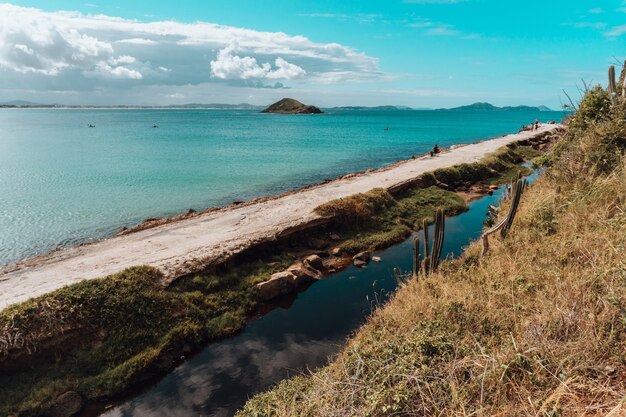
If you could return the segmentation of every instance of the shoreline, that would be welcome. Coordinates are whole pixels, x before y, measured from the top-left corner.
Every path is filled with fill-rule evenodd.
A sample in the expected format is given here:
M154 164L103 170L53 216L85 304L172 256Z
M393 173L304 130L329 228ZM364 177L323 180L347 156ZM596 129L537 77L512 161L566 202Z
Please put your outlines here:
M121 271L130 266L147 265L155 267L164 274L162 286L167 286L177 278L219 264L261 243L273 242L282 237L323 223L329 220L314 213L312 209L329 201L382 187L390 191L409 186L424 173L464 163L474 162L504 145L548 134L561 125L543 125L537 132L522 132L457 147L434 158L425 156L394 163L381 168L343 176L338 179L313 185L279 195L259 198L218 209L211 209L183 219L172 218L156 220L164 223L76 247L58 250L48 254L25 260L11 267L0 268L0 309L85 279L99 278Z

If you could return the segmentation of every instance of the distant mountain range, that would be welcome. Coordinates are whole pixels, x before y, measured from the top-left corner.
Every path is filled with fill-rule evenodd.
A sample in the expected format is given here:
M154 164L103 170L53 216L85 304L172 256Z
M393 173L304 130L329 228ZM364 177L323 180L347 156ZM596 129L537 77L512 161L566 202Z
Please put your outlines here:
M441 109L439 110L458 111L553 111L546 106L535 106L537 107L529 106L512 106L498 107L489 103L479 102L469 105L463 106L447 109Z
M416 110L410 107L404 106L382 105L384 106L375 106L371 107L365 106L343 106L328 108L331 110Z
M263 110L266 106L260 106L247 103L233 104L213 103L209 104L193 103L177 105L149 106L142 106L122 105L112 106L78 105L40 104L22 100L15 100L10 102L0 103L0 107L19 108L131 108L154 109L211 109L234 110L255 110L259 111ZM498 107L488 103L479 102L479 103L446 109L439 109L437 110L456 111L554 111L546 106L512 106ZM407 106L393 105L385 105L381 106L343 106L324 108L324 110L333 111L362 111L360 110L375 111L412 110L434 110L430 108L412 108Z

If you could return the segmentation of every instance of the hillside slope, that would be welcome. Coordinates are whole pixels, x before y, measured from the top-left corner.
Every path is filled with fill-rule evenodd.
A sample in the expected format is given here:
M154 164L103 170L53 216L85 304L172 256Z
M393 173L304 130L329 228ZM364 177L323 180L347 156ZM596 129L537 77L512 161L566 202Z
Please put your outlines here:
M262 110L262 113L292 114L318 114L323 113L320 109L314 106L310 105L306 105L294 99L288 98L284 98L279 101L267 107L266 109Z
M546 162L549 166L544 176L524 193L519 213L506 240L494 239L488 254L481 258L479 244L473 244L460 259L444 263L439 273L418 281L410 281L353 336L341 354L312 375L293 378L250 400L238 416L385 416L390 415L453 416L470 415L527 416L624 415L626 392L626 174L624 153L626 149L626 107L623 103L612 105L606 91L596 88L586 94L567 134Z

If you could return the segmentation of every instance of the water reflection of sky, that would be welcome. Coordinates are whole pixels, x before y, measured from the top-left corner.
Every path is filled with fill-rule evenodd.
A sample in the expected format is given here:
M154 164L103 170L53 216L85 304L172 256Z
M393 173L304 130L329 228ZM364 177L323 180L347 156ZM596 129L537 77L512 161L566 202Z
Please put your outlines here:
M368 268L362 270L352 267L316 283L298 296L288 308L278 308L249 324L239 335L210 345L197 355L181 365L152 388L124 404L109 410L105 417L229 416L242 406L249 397L266 389L289 376L327 364L328 356L337 353L343 345L346 338L366 319L373 305L395 289L396 284L391 272L395 266L407 272L412 266L412 238L381 253L382 263L371 263ZM471 202L469 212L447 219L444 252L448 256L457 256L470 241L479 237L488 206L497 203L500 193Z

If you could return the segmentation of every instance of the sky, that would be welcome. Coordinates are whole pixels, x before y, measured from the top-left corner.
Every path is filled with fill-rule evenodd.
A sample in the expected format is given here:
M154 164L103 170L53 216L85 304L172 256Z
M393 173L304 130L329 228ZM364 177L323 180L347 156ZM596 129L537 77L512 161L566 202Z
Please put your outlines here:
M157 0L15 1L0 4L0 101L25 100L41 103L103 105L155 105L197 103L247 103L265 105L286 96L323 107L347 105L400 105L421 108L449 107L483 101L498 105L546 105L556 109L566 100L563 89L576 98L584 82L606 84L606 68L613 63L620 68L626 57L626 0L595 1L420 0L303 1L299 0L191 0L174 2Z

